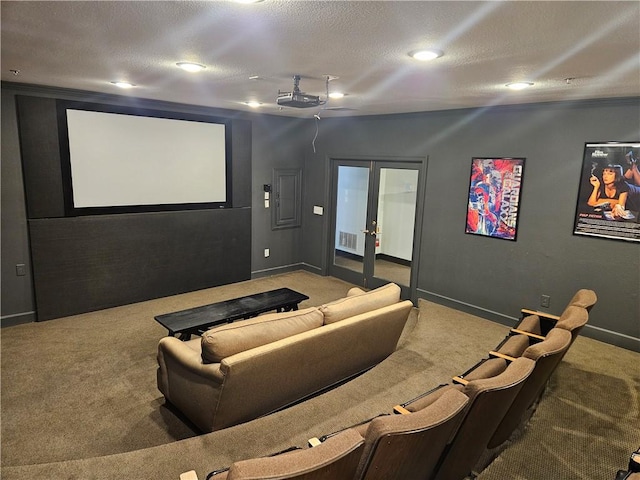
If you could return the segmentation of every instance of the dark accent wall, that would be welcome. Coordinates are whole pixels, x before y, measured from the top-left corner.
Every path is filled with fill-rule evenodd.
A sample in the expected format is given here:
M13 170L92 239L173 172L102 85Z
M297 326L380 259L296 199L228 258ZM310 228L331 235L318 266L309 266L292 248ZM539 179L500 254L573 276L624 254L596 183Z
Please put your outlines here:
M16 100L18 107L19 131L27 210L27 218L64 217L64 203L60 151L58 136L56 104L56 99L20 96Z
M305 262L327 272L326 255L329 216L313 216L309 205L324 205L327 212L331 206L328 162L331 157L390 157L425 156L428 160L417 290L418 296L465 310L508 324L513 324L521 307L540 308L540 295L551 295L551 306L547 311L560 314L574 292L583 287L597 291L599 299L584 334L635 350L640 346L640 249L637 243L572 235L585 142L597 141L640 141L640 98L541 104L383 116L321 120L316 145L316 153L306 147L303 257ZM473 157L526 157L517 242L464 234L470 163Z
M101 215L65 218L61 177L55 97L17 96L17 112L25 190L37 319L44 320L250 279L251 270L251 123L241 119L232 119L232 208L112 215ZM191 110L188 106L172 106L176 111ZM145 108L154 108L153 102L146 102Z
M225 284L246 280L250 275L249 231L251 210L247 208L236 209L91 216L54 219L33 219L29 223L38 319L45 320Z

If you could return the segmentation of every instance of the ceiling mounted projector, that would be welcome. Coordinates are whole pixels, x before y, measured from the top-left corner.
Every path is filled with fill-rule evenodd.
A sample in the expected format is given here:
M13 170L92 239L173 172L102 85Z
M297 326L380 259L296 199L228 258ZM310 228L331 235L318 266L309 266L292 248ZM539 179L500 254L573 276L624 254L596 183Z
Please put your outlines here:
M278 92L277 103L279 106L283 106L299 108L315 107L321 105L320 96L310 95L300 91L299 85L300 79L300 75L294 75L294 87L292 92Z

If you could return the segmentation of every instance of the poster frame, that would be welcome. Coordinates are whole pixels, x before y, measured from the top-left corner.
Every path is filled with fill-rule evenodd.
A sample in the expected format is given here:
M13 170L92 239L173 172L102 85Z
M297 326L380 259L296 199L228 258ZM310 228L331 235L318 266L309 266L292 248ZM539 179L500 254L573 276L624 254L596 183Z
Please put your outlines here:
M585 142L583 152L574 220L573 235L593 237L636 243L640 243L640 182L634 182L633 178L624 180L628 170L633 170L633 165L640 174L640 141L634 142L612 141L603 141L599 142ZM590 197L596 188L589 180L593 175L602 182L602 172L607 165L611 165L615 168L620 167L620 172L628 190L624 217L615 217L610 205L606 207L607 199L603 198L599 205L589 205Z
M465 233L512 241L516 241L520 216L522 190L526 157L477 157L473 156L471 160L471 169L469 179ZM483 216L479 214L479 208L487 207ZM508 201L504 201L506 193L509 195Z

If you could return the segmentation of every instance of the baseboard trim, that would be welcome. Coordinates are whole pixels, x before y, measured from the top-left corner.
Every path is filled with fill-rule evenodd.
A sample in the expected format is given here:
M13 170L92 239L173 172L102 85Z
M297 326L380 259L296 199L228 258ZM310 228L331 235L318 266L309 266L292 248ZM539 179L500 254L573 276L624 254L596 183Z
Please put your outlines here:
M322 271L321 268L302 262L299 263L265 269L253 271L251 273L251 279L262 278L268 276L280 274L298 270L303 270L322 275Z
M31 323L36 321L36 311L30 311L28 312L23 312L15 314L7 315L0 317L0 328L8 327L27 323Z
M301 265L303 270L311 272L320 275L325 276L325 273L323 273L323 269L320 267L306 263L303 262L299 265Z
M635 337L588 324L583 328L584 335L597 340L623 348L640 353L640 338Z
M428 291L420 289L417 289L417 293L418 297L430 301L462 311L511 327L515 326L518 322L519 318L510 316L491 310L487 309L452 298Z
M420 298L484 318L509 327L515 326L520 318L510 316L449 297L422 289L417 289L417 296ZM635 337L624 334L588 324L583 329L581 334L587 337L609 344L640 353L640 338Z

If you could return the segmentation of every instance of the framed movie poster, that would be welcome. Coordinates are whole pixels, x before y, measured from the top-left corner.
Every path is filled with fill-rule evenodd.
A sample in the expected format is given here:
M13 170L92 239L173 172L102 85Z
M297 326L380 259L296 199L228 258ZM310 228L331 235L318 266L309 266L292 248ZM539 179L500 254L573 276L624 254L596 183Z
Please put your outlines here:
M640 205L640 142L600 142L585 144L574 228L574 234L591 236L635 242L640 242L640 223L639 219Z
M516 237L519 212L521 187L523 178L525 158L472 158L466 225L466 233L481 235L515 241Z

